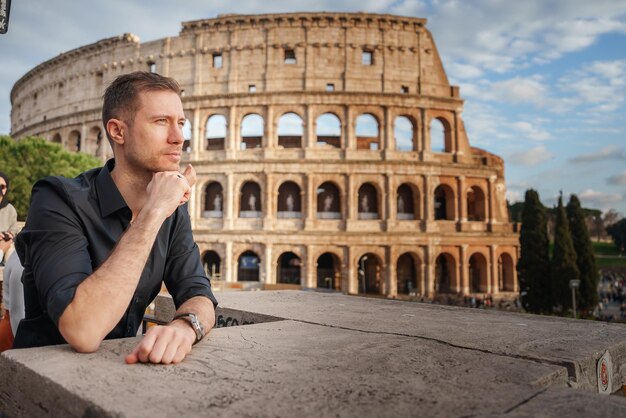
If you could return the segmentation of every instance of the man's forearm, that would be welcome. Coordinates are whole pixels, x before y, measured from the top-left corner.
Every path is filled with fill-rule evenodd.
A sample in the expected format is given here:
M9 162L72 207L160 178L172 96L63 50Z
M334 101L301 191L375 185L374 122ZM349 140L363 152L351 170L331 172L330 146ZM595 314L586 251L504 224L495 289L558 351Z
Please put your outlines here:
M213 303L211 300L204 296L194 296L180 306L175 315L178 315L184 313L195 313L203 327L206 335L212 329L215 323L215 311Z
M59 330L67 342L78 352L94 352L108 333L113 329L125 312L134 293L164 218L160 211L141 211L135 221L128 229L115 247L107 260L92 274L78 286L74 297L59 319Z

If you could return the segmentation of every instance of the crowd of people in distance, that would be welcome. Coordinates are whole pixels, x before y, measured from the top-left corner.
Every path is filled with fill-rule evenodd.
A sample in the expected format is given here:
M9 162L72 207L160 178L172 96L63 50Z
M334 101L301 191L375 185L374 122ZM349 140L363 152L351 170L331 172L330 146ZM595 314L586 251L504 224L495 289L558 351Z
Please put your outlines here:
M599 300L597 307L594 311L594 315L597 319L605 321L620 321L626 319L626 275L618 273L611 273L603 276L598 286ZM610 309L610 305L619 306L619 313L614 309Z

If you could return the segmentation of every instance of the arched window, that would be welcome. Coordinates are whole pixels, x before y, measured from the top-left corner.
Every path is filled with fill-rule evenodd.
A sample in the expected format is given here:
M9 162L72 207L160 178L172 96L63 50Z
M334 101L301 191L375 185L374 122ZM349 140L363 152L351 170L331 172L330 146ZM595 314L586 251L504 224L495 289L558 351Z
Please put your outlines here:
M292 284L301 284L301 261L299 257L292 252L287 252L280 255L278 260L277 271L277 283Z
M430 127L431 148L431 152L438 153L451 152L451 130L448 122L443 118L435 118L431 120Z
M395 118L394 125L394 133L396 148L397 151L411 151L416 150L413 139L414 135L414 128L413 124L409 118L405 116L400 116Z
M279 118L278 129L278 145L287 148L298 148L302 147L303 127L303 122L301 117L294 113L285 113Z
M508 253L504 253L499 257L498 264L498 275L499 289L503 291L511 292L515 291L514 274L514 265L512 257Z
M79 131L74 130L70 132L68 139L68 150L71 151L76 152L80 152L81 150L81 135Z
M396 271L397 277L397 293L400 294L414 296L418 291L418 272L415 259L411 253L404 253L398 258Z
M278 197L278 206L277 218L302 218L301 207L301 195L299 186L296 183L288 181L283 183L279 188Z
M481 188L477 186L474 186L468 189L467 196L467 216L469 221L484 221L486 217L485 214L485 210L486 202L485 195Z
M260 281L260 259L257 254L251 251L246 251L239 257L238 262L238 272L237 281Z
M326 113L319 116L316 121L316 126L317 146L330 146L336 148L341 148L341 123L339 118L335 115L331 113Z
M220 183L216 182L211 182L206 186L205 193L205 199L204 206L203 217L214 218L223 218L223 210L224 202L223 189Z
M262 117L257 114L248 114L242 119L241 128L241 149L259 148L262 147L262 143L264 131L264 122Z
M487 292L488 287L487 270L487 263L485 257L479 253L475 253L470 257L469 262L470 290L472 293Z
M359 259L357 268L359 281L359 293L366 294L383 294L384 290L384 286L382 274L382 264L377 256L372 253L367 253Z
M97 126L90 127L86 141L85 148L84 152L97 156L101 157L101 148L102 132L101 128Z
M444 253L438 256L436 260L435 271L435 292L438 294L449 293L453 292L455 284L455 264L454 259L450 254Z
M321 255L317 260L317 289L324 289L340 291L341 289L341 272L340 267L341 264L339 259L336 255L327 252Z
M227 125L226 116L219 114L214 114L207 119L206 128L206 137L207 141L206 148L208 150L223 150L225 147L225 140L227 133Z
M183 151L186 152L190 152L191 150L192 136L192 127L191 123L189 119L187 119L184 124L182 129L182 133L184 140L183 147Z
M379 217L378 203L377 192L374 186L368 183L362 185L359 189L358 194L358 215L359 219L378 219Z
M221 259L219 255L214 251L208 251L204 253L202 258L203 262L203 266L205 271L207 275L210 280L221 280Z
M435 220L454 220L454 195L451 188L446 185L439 185L435 190L434 194L434 198Z
M261 196L260 188L258 184L254 182L246 182L241 188L240 211L240 218L258 218L262 217Z
M396 205L397 213L397 220L411 220L418 219L415 209L418 205L416 204L413 192L411 186L407 184L402 184L397 190L397 207Z
M340 210L341 210L339 190L332 182L324 182L317 190L317 219L340 219L341 215Z
M370 114L361 114L356 119L356 127L357 149L370 150L378 150L380 147L378 122L374 116Z
M62 144L62 139L60 134L58 133L56 133L53 137L51 142L59 144Z

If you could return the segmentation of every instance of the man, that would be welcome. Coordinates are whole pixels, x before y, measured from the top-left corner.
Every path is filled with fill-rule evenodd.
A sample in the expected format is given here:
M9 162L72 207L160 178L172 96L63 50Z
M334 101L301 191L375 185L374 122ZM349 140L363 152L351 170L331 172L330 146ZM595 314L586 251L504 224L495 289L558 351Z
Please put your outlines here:
M102 168L91 170L74 179L50 177L40 181L34 186L27 224L17 240L17 249L25 269L23 278L27 317L19 325L14 348L69 343L77 352L95 352L103 339L135 336L146 308L157 295L163 281L172 295L177 308L175 319L167 325L151 327L136 347L126 358L126 362L179 363L215 322L214 308L217 304L201 264L198 248L193 240L186 204L196 173L189 164L183 175L178 172L183 142L182 128L185 122L178 84L174 80L153 73L137 72L118 77L105 91L103 109L103 123L115 157Z

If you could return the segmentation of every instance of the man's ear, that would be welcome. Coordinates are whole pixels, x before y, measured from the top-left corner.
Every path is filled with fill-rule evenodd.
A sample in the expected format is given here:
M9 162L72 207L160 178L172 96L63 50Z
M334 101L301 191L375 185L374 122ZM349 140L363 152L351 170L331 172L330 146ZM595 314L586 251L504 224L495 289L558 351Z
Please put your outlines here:
M126 127L125 123L120 120L116 119L109 119L106 124L106 128L110 138L115 143L122 145L125 141L125 136L127 127Z

